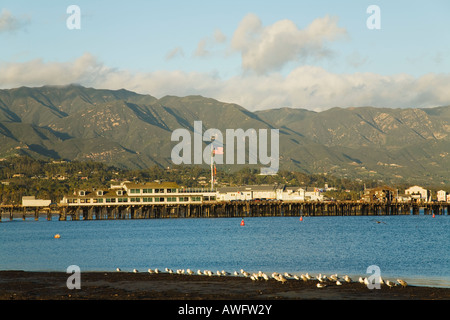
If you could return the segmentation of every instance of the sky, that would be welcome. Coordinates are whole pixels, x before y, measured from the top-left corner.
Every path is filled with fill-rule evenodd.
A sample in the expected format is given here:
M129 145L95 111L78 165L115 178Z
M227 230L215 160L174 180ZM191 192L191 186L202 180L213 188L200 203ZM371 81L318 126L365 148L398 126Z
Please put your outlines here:
M349 107L370 106L396 108L441 106L450 104L450 0L409 1L321 0L316 1L288 0L167 1L153 0L104 1L96 0L46 1L2 0L0 7L0 89L24 86L63 85L74 83L89 87L112 89L125 89L160 98L166 95L200 95L231 103L236 103L252 111L284 107L301 108L320 111L335 107ZM79 7L79 13L68 9L72 5Z

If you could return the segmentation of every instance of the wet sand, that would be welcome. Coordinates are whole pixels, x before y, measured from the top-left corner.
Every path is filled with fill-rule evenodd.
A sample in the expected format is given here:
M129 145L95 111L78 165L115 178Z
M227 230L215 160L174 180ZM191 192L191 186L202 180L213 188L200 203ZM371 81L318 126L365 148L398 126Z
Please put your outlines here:
M68 289L66 283L70 274L62 272L35 272L13 271L0 271L0 300L173 300L194 300L198 301L215 300L256 300L261 301L278 300L450 300L450 288L441 288L414 286L401 287L397 286L392 288L382 285L380 289L369 289L364 285L357 282L345 283L340 287L330 281L326 288L316 288L317 280L304 281L291 279L284 283L272 279L268 280L253 281L248 278L237 276L215 276L183 275L163 273L158 274L122 272L81 272L81 289Z

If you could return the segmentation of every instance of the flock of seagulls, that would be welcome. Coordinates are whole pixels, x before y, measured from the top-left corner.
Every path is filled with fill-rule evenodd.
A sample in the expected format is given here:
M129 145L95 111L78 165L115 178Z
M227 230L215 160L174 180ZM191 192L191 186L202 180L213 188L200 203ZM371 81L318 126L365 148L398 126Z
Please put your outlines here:
M312 276L308 273L299 275L293 275L286 272L282 274L281 273L273 272L270 276L267 274L261 271L251 273L241 269L238 271L234 271L232 276L242 276L250 279L254 282L259 281L267 281L273 279L283 284L292 280L308 282L309 281L317 281L316 288L324 288L330 285L342 286L345 283L350 283L354 282L347 274L341 277L335 274L328 276L320 274L316 276ZM214 272L210 270L202 270L198 269L196 272L190 269L181 269L173 270L169 268L165 268L165 273L171 274L188 275L220 276L229 276L232 274L224 270ZM403 279L397 279L394 281L385 280L379 277L378 282L381 285L385 285L390 288L397 286L406 287L408 284ZM368 278L359 277L358 282L368 287L370 283ZM152 269L148 268L147 273L154 274L162 273L158 268ZM133 273L139 273L138 269L132 269ZM116 271L121 273L121 269L117 268Z

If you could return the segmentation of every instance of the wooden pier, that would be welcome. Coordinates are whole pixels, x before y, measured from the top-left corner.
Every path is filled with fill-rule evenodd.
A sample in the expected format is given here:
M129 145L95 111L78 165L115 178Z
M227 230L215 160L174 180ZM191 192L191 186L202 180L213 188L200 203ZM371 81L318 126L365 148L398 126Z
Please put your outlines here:
M70 220L101 220L179 218L209 218L232 217L307 216L378 216L401 215L418 215L421 208L425 215L448 215L450 211L450 203L427 203L423 204L411 203L371 203L351 201L325 202L268 201L235 201L229 202L209 201L195 204L152 204L85 206L67 205L61 204L48 207L42 207L26 208L21 206L7 205L0 206L1 218L6 219L34 217L37 221L41 216L46 216L48 220L52 220L55 215L61 221Z

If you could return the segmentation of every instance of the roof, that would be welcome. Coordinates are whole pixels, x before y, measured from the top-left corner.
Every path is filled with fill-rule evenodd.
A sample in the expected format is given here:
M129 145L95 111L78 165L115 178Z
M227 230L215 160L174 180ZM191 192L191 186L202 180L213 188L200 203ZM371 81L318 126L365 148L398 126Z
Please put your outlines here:
M122 184L128 189L134 189L149 188L153 189L162 188L180 188L180 186L175 182L156 182L138 183L126 182Z
M284 187L281 185L242 185L244 186L223 187L217 188L217 191L220 193L238 192L255 191L267 191L265 192L275 191L279 189Z

